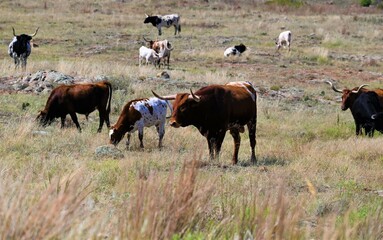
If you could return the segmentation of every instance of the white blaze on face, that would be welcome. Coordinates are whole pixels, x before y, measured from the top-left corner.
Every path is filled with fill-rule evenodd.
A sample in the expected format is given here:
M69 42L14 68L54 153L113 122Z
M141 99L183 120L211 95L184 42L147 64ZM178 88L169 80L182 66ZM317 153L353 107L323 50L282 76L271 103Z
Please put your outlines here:
M110 140L114 132L114 129L110 129L109 134L109 135Z
M251 83L246 81L240 81L238 82L230 82L226 84L226 85L242 87L246 89L246 90L250 95L254 102L256 97L254 93L250 91L248 87L251 87L254 91L255 93L255 89Z

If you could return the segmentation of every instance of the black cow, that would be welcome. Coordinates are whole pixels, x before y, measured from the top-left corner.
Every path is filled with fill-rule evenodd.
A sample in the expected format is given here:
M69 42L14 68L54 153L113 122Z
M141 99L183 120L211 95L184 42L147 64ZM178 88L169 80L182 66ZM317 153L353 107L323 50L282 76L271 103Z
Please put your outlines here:
M383 131L383 122L379 120L381 118L380 113L383 109L380 107L379 100L377 93L371 91L367 92L361 94L355 101L351 108L351 110L354 120L356 128L356 135L362 134L362 128L364 128L365 132L369 137L373 137L374 130Z
M27 60L27 59L31 52L31 46L30 42L32 39L37 33L39 29L40 28L37 28L34 34L30 35L23 34L19 35L16 35L15 32L14 28L12 26L14 37L8 48L8 54L14 59L15 67L16 68L20 65L20 61L21 63L23 68L26 68Z

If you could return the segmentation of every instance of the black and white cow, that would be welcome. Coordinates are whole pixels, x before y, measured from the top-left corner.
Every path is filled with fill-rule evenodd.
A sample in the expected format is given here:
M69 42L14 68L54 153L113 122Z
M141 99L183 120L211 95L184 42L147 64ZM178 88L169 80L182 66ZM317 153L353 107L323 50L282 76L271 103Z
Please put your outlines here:
M15 32L14 28L12 26L14 37L8 48L8 54L14 59L15 67L15 68L19 66L21 62L23 68L25 68L27 63L27 59L31 52L31 46L30 42L32 39L37 33L39 29L40 28L37 28L34 34L30 35L23 34L19 35L16 35Z
M165 128L167 107L169 103L167 101L152 97L152 98L137 99L129 102L125 105L115 125L112 126L109 134L110 138L110 143L116 145L120 142L124 135L127 133L127 139L126 146L129 147L131 134L138 129L138 134L140 142L140 147L144 149L143 140L143 135L144 127L156 126L157 131L159 135L159 142L158 147L161 148L162 146L162 140L165 133Z
M144 21L145 24L150 23L155 27L157 27L159 36L160 35L162 35L161 27L164 27L169 28L170 26L174 26L175 30L175 34L174 35L181 32L180 17L178 14L174 14L161 16L162 15L155 16L151 16L146 14L146 17Z
M241 43L240 45L236 45L232 47L227 48L224 53L224 56L227 57L232 55L233 56L240 56L245 50L246 52L247 47L243 44Z

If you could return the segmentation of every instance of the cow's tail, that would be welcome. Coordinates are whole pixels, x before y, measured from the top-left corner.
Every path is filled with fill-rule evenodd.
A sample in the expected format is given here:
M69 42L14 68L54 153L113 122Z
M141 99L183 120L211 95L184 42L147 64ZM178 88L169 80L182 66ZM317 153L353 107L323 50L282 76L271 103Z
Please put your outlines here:
M107 82L104 83L107 85L108 89L108 100L106 106L106 112L109 114L111 110L111 105L112 91L112 87L111 83Z
M170 110L171 115L166 117L166 119L169 119L173 113L173 110L171 105L168 100L165 100L166 103Z

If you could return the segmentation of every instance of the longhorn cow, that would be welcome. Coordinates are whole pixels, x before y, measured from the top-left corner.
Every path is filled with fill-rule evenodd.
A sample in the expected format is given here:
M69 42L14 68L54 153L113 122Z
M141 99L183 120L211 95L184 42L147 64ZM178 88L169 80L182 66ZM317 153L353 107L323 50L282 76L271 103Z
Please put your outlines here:
M28 35L24 34L18 35L15 34L15 30L12 26L14 38L10 44L9 43L8 52L9 56L13 58L14 59L15 67L16 68L21 64L23 68L26 68L27 60L27 59L31 53L31 46L30 42L32 39L37 33L39 29L38 27L33 35Z
M250 82L231 82L224 85L212 85L204 87L194 93L191 89L190 93L181 93L173 95L161 96L152 91L155 96L164 100L174 100L173 105L173 111L169 123L173 128L184 127L191 125L196 127L203 136L207 139L210 156L211 159L217 158L220 152L222 143L228 129L234 140L234 153L232 159L232 164L237 164L238 160L238 153L240 145L240 133L244 133L244 126L247 125L249 135L251 150L251 163L256 164L255 148L256 144L256 128L257 114L256 91Z

